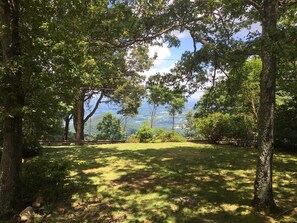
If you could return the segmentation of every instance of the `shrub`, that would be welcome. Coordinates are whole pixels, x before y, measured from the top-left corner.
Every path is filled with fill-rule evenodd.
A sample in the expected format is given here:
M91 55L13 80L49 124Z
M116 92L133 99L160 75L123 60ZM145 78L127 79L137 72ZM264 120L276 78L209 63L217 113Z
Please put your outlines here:
M156 131L155 129L156 141L164 142L168 142L169 140L169 131L165 130L161 128L158 128Z
M37 194L43 195L47 200L51 202L59 198L59 197L63 192L65 180L66 180L69 172L70 166L70 161L58 159L54 160L49 160L44 158L32 159L28 160L23 164L22 171L22 190L24 198L29 200L33 198Z
M233 140L242 140L249 143L250 145L254 142L256 134L256 125L255 121L252 116L239 114L240 115L233 115L218 113L214 113L207 116L208 117L199 118L196 123L196 127L198 132L207 140L212 143L215 143L222 139Z
M136 134L136 138L139 139L139 142L144 143L153 142L155 138L154 135L154 133L153 128L152 128L146 123L144 123L142 127L137 130Z
M41 150L42 148L39 142L37 141L28 141L26 140L23 142L22 157L25 158L37 156L41 154Z
M172 133L171 131L169 138L171 139L168 141L173 142L184 142L186 141L185 137L180 134L179 132L173 131Z
M283 149L288 150L297 151L297 99L297 95L288 92L282 91L284 92L278 92L277 104L276 108L275 121L275 143L277 149Z
M210 114L206 117L200 118L197 119L196 126L197 130L207 141L211 143L215 143L220 140L223 139L229 128L228 124L229 116L228 114L216 113L212 113L214 114Z
M156 141L165 142L185 142L186 140L181 134L175 131L171 132L163 129L161 128L160 128L155 131L156 133Z
M127 138L126 142L129 143L139 143L140 141L136 136L134 133L133 135L131 135Z
M256 132L256 123L253 118L254 117L246 115L242 115L238 114L240 115L230 115L228 127L229 129L226 134L225 133L226 138L243 140L246 141L253 142L255 138Z

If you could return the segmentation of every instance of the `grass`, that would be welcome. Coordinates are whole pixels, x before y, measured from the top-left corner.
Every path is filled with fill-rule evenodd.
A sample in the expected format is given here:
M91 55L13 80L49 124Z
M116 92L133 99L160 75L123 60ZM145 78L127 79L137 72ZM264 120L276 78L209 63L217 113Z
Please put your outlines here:
M41 157L26 160L24 166L28 173L33 173L32 168L39 169L41 173L39 181L46 181L46 185L30 185L31 193L41 193L48 202L47 209L53 211L47 217L45 222L148 222L170 222L174 223L207 222L253 223L272 222L297 222L297 212L290 212L277 219L254 212L250 205L252 199L256 160L255 150L234 147L187 143L157 143L155 144L120 144L116 145L51 147L45 148ZM297 156L281 153L275 155L274 162L275 173L274 178L275 198L279 206L286 209L296 206L297 202L296 190L297 186L297 175L296 170ZM51 163L51 170L42 176L41 166L47 166L46 162L39 162L41 160ZM59 173L54 174L53 164L57 164ZM30 179L34 179L32 174Z

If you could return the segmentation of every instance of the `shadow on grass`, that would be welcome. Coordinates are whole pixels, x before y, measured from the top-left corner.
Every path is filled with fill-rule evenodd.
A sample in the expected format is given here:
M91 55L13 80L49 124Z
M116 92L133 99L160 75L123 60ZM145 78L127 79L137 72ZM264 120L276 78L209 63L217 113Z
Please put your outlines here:
M200 145L187 143L177 144L138 144L134 145L128 144L91 147L61 147L45 149L43 159L61 163L66 162L71 164L65 169L64 179L58 183L59 187L53 188L42 195L51 197L53 212L45 221L48 222L182 222L270 222L270 218L258 213L254 213L250 206L250 202L252 198L255 161L255 154L252 150L223 146ZM294 171L297 159L287 155L280 155L275 162L277 171L287 170L288 176L284 176L282 172L276 174L277 197L293 204L296 200L296 181L297 177ZM282 222L289 222L297 216L290 216Z

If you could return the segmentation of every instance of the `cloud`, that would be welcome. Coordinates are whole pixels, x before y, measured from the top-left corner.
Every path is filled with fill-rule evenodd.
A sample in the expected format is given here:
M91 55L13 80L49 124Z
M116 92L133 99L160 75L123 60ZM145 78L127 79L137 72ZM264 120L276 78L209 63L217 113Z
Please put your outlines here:
M169 49L167 44L163 44L163 46L151 46L149 49L149 56L151 57L155 57L153 56L157 55L157 57L155 61L154 60L154 64L153 68L157 68L161 66L164 62L166 59L170 58L171 54L170 49Z
M163 44L163 46L150 46L149 49L149 56L151 57L155 57L153 56L157 55L157 57L154 61L153 65L150 70L141 73L147 77L148 77L158 72L162 73L165 72L169 72L173 65L169 64L168 66L168 62L174 63L176 61L170 61L171 53L171 52L167 44Z
M170 33L174 35L177 37L181 40L185 38L190 37L190 35L189 31L187 31L181 32L176 30Z

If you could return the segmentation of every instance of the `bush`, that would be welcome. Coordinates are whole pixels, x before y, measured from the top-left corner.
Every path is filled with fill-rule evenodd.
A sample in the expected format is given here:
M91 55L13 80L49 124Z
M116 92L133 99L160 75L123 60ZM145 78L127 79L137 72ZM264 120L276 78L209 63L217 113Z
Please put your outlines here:
M211 143L215 143L222 139L233 140L240 140L252 143L254 142L256 134L256 125L255 121L252 116L244 115L238 114L240 115L233 115L218 113L214 113L207 116L208 117L199 118L196 123L196 127L198 132L207 140Z
M226 138L233 139L241 140L245 141L250 142L252 143L255 139L256 133L256 123L252 116L244 115L230 115L228 127L229 129L225 135Z
M170 132L161 128L157 128L159 129L155 130L156 139L157 143L158 141L163 142L168 142L170 138L169 133L170 135Z
M170 133L170 138L169 142L186 142L186 138L179 133L175 131L174 131Z
M287 102L282 105L277 106L275 121L275 143L277 148L280 149L286 149L294 151L296 151L297 147L297 109L296 111L297 103L297 97L294 97Z
M136 136L134 133L133 135L131 135L127 138L126 142L129 143L139 143L140 141Z
M151 128L146 122L142 127L137 130L136 134L136 138L139 139L139 142L144 143L153 142L155 138L153 128Z
M181 134L175 131L171 132L163 129L161 128L160 128L156 130L156 141L165 142L185 142L186 140Z
M37 156L41 154L41 150L42 148L39 142L37 141L28 141L26 140L23 142L22 157L25 158Z
M67 177L69 173L70 166L71 166L69 161L65 160L58 159L54 160L49 160L44 158L36 159L34 158L27 161L23 164L22 171L22 189L23 195L25 200L31 200L37 194L43 195L49 202L60 199L60 197L64 191L64 184Z
M212 113L214 114L210 114L206 117L200 118L199 117L196 123L196 127L198 132L209 142L211 143L215 143L223 139L225 135L228 131L229 129L229 122L228 124L229 119L229 115L228 114L216 113Z

